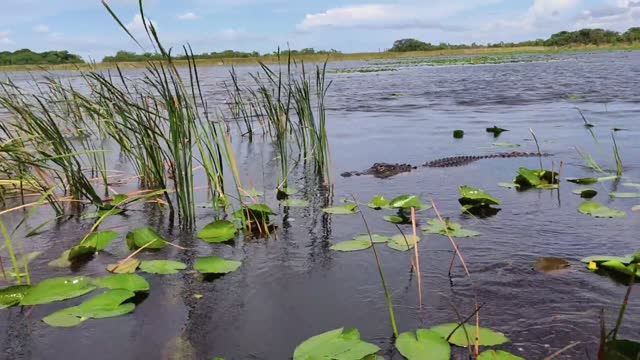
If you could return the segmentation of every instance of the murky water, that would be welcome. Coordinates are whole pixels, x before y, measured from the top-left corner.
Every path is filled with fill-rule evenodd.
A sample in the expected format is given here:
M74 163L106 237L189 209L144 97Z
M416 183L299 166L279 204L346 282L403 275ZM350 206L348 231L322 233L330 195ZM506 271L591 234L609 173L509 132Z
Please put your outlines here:
M210 282L201 282L188 272L173 276L144 275L152 286L148 297L128 316L90 321L71 329L51 328L39 320L54 311L83 301L79 299L26 309L14 308L0 311L0 356L9 359L77 358L108 359L147 359L164 358L289 359L295 346L310 336L339 327L358 327L363 338L385 349L385 359L402 359L393 349L388 314L372 252L339 253L328 250L332 243L349 239L365 230L360 216L330 216L318 209L354 195L363 203L377 193L390 197L405 193L421 193L426 200L432 195L444 216L482 233L479 237L457 240L475 282L472 286L457 263L450 280L447 275L452 252L448 238L425 235L419 245L425 298L423 309L419 309L416 278L409 270L409 255L379 246L385 276L391 289L399 329L405 331L457 320L452 304L464 315L473 312L474 293L482 304L481 324L504 332L512 342L501 347L529 359L541 359L577 340L581 343L557 358L578 359L594 358L599 338L599 314L603 308L610 327L627 288L588 271L578 259L593 254L626 254L640 248L640 214L629 210L639 199L609 199L607 191L635 191L621 185L625 182L640 182L640 124L640 52L604 52L558 55L557 61L493 65L400 68L395 72L331 74L328 121L334 174L368 168L373 162L404 162L419 164L444 156L511 151L490 145L496 141L522 144L518 150L536 151L528 128L534 129L544 151L555 155L544 159L546 168L564 161L563 177L593 176L593 172L583 166L575 147L592 154L603 168L615 169L610 131L613 127L630 129L615 133L626 170L623 181L594 184L600 193L595 200L628 213L622 219L595 219L576 212L581 199L570 192L579 186L563 182L560 191L516 191L496 186L515 177L517 167L537 167L538 158L483 160L460 168L424 169L382 180L367 176L346 178L335 176L333 195L326 192L300 170L294 176L301 197L312 201L310 209L279 209L277 237L259 240L238 239L231 245L210 245L168 226L166 215L153 206L108 219L105 225L123 232L146 223L191 251L179 251L170 247L156 253L143 254L142 259L179 259L190 264L194 256L216 254L244 261L239 270ZM105 266L128 255L124 243L117 241L80 269L51 269L46 264L78 241L91 225L89 221L74 220L24 242L27 251L46 251L30 265L34 280L73 274L103 275ZM243 181L266 191L268 201L275 209L276 164L271 146L260 139L234 142ZM502 211L490 219L476 219L461 215L457 201L458 185L480 187L502 200ZM226 77L226 68L200 68L207 95L214 103L225 100L219 85ZM640 303L634 290L621 336L640 339ZM536 273L532 268L537 257L558 255L572 262L568 270L550 274ZM383 213L362 207L374 233L397 234L395 226L382 220ZM496 140L483 129L494 125L510 129ZM579 106L592 124L597 143L586 128L575 106ZM208 209L199 209L198 226L202 226L212 219ZM451 138L453 129L465 129L462 141ZM359 67L361 63L340 63L331 67ZM18 82L29 79L25 74L9 74ZM423 224L434 213L428 212L418 217ZM463 351L453 356L464 359ZM258 70L241 67L242 72Z

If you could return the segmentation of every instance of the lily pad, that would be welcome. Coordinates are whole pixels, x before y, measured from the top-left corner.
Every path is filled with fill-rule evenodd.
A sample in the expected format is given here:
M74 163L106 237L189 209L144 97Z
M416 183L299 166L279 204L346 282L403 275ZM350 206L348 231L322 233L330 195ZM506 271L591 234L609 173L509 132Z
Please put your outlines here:
M331 250L345 252L364 250L369 248L372 246L370 240L351 240L337 243L330 247Z
M354 214L359 212L358 204L354 203L347 203L347 204L340 206L330 207L322 209L323 212L331 214L339 215Z
M150 288L150 286L146 279L136 274L110 274L98 279L94 280L94 284L101 288L114 289L123 289L128 290L133 292L144 291L148 291Z
M107 230L103 231L99 231L91 233L87 238L78 245L71 248L68 254L68 260L71 261L86 255L93 254L98 251L103 250L105 247L119 236L118 232Z
M31 287L30 285L15 285L0 290L0 309L3 309L19 304Z
M75 326L91 318L103 318L119 316L132 312L135 308L134 303L126 303L124 302L135 296L134 292L124 289L114 289L94 297L76 306L62 309L42 319L44 322L51 326L58 327L68 327Z
M390 203L381 195L375 195L368 204L369 207L375 209L379 209L387 207Z
M428 225L422 227L423 232L428 234L432 234L449 235L453 237L472 237L480 235L480 233L475 231L462 228L461 224L449 221L447 218L444 225L439 219L429 219L427 222Z
M559 183L558 177L558 173L547 170L535 169L529 169L522 167L517 170L518 174L513 182L519 184L521 188L526 188L535 187L541 189L552 189L558 187L554 185Z
M44 304L69 299L81 296L92 291L96 288L92 283L89 277L61 277L44 280L36 285L31 287L24 296L20 302L22 306Z
M386 244L391 248L395 250L402 251L407 251L413 248L415 244L413 235L406 235L406 239L401 233L392 237L391 240ZM421 240L420 237L416 237L416 242L419 242Z
M131 231L126 235L126 239L127 245L130 250L135 250L143 247L146 249L160 249L166 247L166 240L149 227L141 227Z
M288 207L306 207L310 205L309 201L302 199L298 199L290 198L292 199L288 199L281 201L281 205Z
M394 208L410 209L411 208L421 208L424 206L421 201L417 196L413 195L402 195L392 199L389 203L389 207Z
M205 274L226 274L237 270L241 266L242 262L239 261L227 260L221 257L215 256L208 256L206 257L199 257L195 259L194 265L194 269L199 272Z
M567 181L579 184L587 185L595 183L602 181L611 180L618 178L618 176L606 176L608 177L590 178L568 178L566 179Z
M537 259L534 265L534 270L541 272L550 272L564 269L570 266L569 262L563 259L555 257L543 257L538 259Z
M597 255L593 255L595 256L591 256L581 259L580 261L584 263L589 263L593 262L600 263L612 260L619 261L623 263L627 264L631 263L634 259L633 255L619 256Z
M169 274L175 274L179 272L179 270L183 270L187 268L186 264L178 261L166 260L152 260L150 261L142 261L140 265L140 270L147 273L168 275Z
M130 273L134 273L141 262L135 258L129 258L115 264L109 264L106 269L110 272L122 274Z
M479 354L477 360L525 360L523 357L517 356L505 351L499 350L487 350Z
M640 192L613 192L609 193L610 198L611 197L618 198L636 198L640 197Z
M479 206L497 205L501 202L498 199L493 197L484 191L482 190L467 186L459 186L459 192L461 197L459 201L463 206L466 205Z
M634 341L619 339L617 340L610 340L606 341L604 348L604 352L603 359L620 360L635 360L640 358L640 343Z
M464 131L462 130L454 130L453 133L453 137L457 139L460 139L464 137Z
M494 137L498 137L502 132L509 131L509 130L497 127L498 126L493 126L495 127L487 128L486 127L486 132L495 134L494 135Z
M395 345L399 352L408 360L419 360L423 359L436 360L449 360L451 355L451 348L448 342L438 333L431 330L422 329L418 329L415 333L411 332L405 332L400 334L396 340Z
M296 347L293 356L293 360L312 360L316 359L337 360L360 360L379 351L379 347L361 340L358 330L354 328L347 329L339 328L311 337Z
M353 240L360 240L373 241L373 243L385 243L391 240L391 237L389 236L377 234L371 234L371 236L368 234L362 234L354 237Z
M636 270L636 265L634 264L627 265L619 261L615 260L609 260L598 264L600 267L616 271L622 273L626 275L633 275L633 273L638 271Z
M602 218L625 217L625 212L623 211L612 209L593 201L585 201L578 207L578 211L583 214L590 215L594 217Z
M571 191L575 194L580 195L581 198L590 199L596 196L598 192L594 189L588 188L584 188L582 189L578 189Z
M197 233L197 237L207 242L212 243L219 243L224 242L230 240L234 238L237 231L233 223L229 221L225 220L219 220L211 223L207 225Z
M386 221L389 222L396 224L410 224L412 219L408 218L395 215L387 215L382 218Z
M479 346L490 346L499 345L508 342L509 340L505 335L487 328L479 327ZM465 327L469 335L470 344L467 340L466 333L461 325L451 336L448 341L452 344L463 347L466 347L474 342L476 330L474 325L468 324ZM447 323L432 327L431 330L440 334L443 338L447 339L449 336L458 325L455 323Z

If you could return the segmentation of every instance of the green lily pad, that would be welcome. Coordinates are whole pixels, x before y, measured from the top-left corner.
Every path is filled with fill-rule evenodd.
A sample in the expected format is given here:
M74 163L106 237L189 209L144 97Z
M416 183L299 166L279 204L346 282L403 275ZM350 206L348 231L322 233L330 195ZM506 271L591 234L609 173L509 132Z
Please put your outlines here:
M139 275L135 274L110 274L98 279L94 280L94 284L101 288L114 289L123 289L128 290L133 292L146 291L150 290L150 286L146 279Z
M522 146L520 144L516 144L507 142L493 142L492 145L498 147L518 147Z
M461 197L459 201L463 206L467 205L478 206L482 206L497 205L501 202L498 199L493 197L484 191L482 190L467 186L459 186L459 192Z
M634 341L619 339L615 340L610 340L606 341L604 348L604 353L602 358L608 360L635 360L640 358L640 343Z
M339 215L354 214L359 212L358 204L354 203L347 203L347 204L340 206L330 207L322 209L322 211L326 213Z
M610 198L611 197L618 198L636 198L640 197L640 192L613 192L609 193Z
M408 360L419 360L423 359L436 360L449 360L451 355L451 348L448 342L438 333L431 330L422 329L418 329L415 333L411 332L407 332L401 333L395 341L395 345L399 352Z
M534 264L534 270L541 272L550 272L564 269L570 266L569 262L563 259L555 257L543 257L536 260Z
M239 261L227 260L217 256L209 256L205 257L199 257L195 259L194 265L194 269L199 272L203 274L226 274L237 270L241 266L242 262Z
M408 218L395 215L387 215L382 218L386 221L389 222L396 224L410 224L412 219Z
M119 316L132 312L135 308L134 303L126 303L124 302L135 296L134 292L124 289L114 289L93 297L78 305L60 310L42 319L50 326L59 327L68 327L75 326L91 318L103 318Z
M596 255L592 256L591 256L581 259L580 261L587 264L593 262L600 263L613 260L621 262L627 264L631 263L634 259L633 255L619 256Z
M596 196L598 192L594 189L588 188L585 188L581 189L577 189L572 191L572 193L579 195L580 195L581 198L590 199Z
M283 206L290 207L306 207L310 205L309 201L303 199L299 199L289 198L291 199L282 200L281 203Z
M513 182L519 184L521 188L525 188L534 187L541 189L554 189L558 187L555 185L559 182L557 173L547 170L535 169L529 169L522 167L517 170L518 174Z
M619 177L617 176L606 176L608 177L590 178L567 178L566 180L570 182L576 183L578 184L587 185L595 183L602 181L613 180Z
M143 247L146 249L159 249L163 248L167 245L165 239L149 227L141 227L131 231L126 235L126 239L127 245L130 250L135 250Z
M453 137L457 139L460 139L464 137L464 131L462 130L454 130L453 133Z
M223 242L228 241L234 238L237 231L233 223L229 221L225 220L219 220L211 223L207 225L197 233L197 237L207 242L212 243L219 243Z
M509 340L505 335L487 328L479 327L479 346L490 346L499 345L508 342ZM475 334L476 330L474 325L468 324L465 327L469 335L470 344L468 341L464 330L462 326L457 329L451 336L448 341L452 344L463 347L466 347L471 344L474 344ZM447 323L432 327L431 330L440 334L443 338L447 339L447 338L459 324L454 323Z
M251 204L246 207L251 211L251 212L255 214L270 215L274 215L276 214L268 205L260 203L255 203L257 204Z
M509 130L501 128L494 126L495 127L487 128L486 127L486 132L495 134L494 135L494 137L498 137L502 132L509 131Z
M444 225L439 219L430 219L427 221L427 225L421 227L424 233L431 234L449 235L453 237L472 237L480 235L480 233L472 230L463 229L461 224L449 221L447 218Z
M3 309L19 304L31 287L30 285L16 285L1 289L0 290L0 309Z
M590 215L594 217L604 218L623 217L625 216L625 212L623 211L612 209L593 201L585 201L578 207L578 211L583 214Z
M414 241L413 235L406 235L406 239L401 233L392 237L391 240L386 244L392 249L400 251L407 251L413 248L415 244ZM421 241L420 237L416 237L417 242Z
M69 299L81 296L92 291L96 288L92 283L90 279L86 277L59 277L45 280L30 288L20 302L22 306L44 304Z
M501 182L497 184L498 186L506 188L516 188L516 189L520 187L520 185L515 183L514 183Z
M369 240L351 240L337 243L330 247L331 250L345 252L364 250L370 248L372 245Z
M111 205L116 206L117 206L121 204L129 198L128 195L124 194L117 194L112 197Z
M293 360L313 360L317 359L336 360L360 360L379 351L379 347L361 340L358 330L354 328L347 329L339 328L311 337L296 347L293 356Z
M421 208L424 206L418 196L412 195L402 195L397 197L393 199L389 202L389 207L394 208L408 209L413 208Z
M168 275L169 274L175 274L179 272L179 270L183 270L187 268L186 264L178 261L166 260L152 260L150 261L142 261L139 267L141 271L148 273Z
M104 231L99 231L91 233L87 238L78 245L71 248L68 255L68 260L72 261L77 258L81 257L85 255L92 254L103 249L120 235L117 232L108 230Z
M389 203L382 195L375 195L368 204L369 207L375 209L379 209L383 208L388 207Z
M375 234L371 234L371 236L368 234L361 234L354 237L353 240L360 240L373 241L373 243L385 243L391 240L390 236Z
M140 260L134 258L130 258L115 264L109 264L106 269L110 272L121 274L134 273L140 264Z
M636 265L634 264L627 265L619 261L615 260L611 260L600 263L599 266L607 269L617 271L626 275L633 275L633 273L638 271L637 270Z
M255 222L268 222L270 215L275 215L275 213L268 205L260 203L254 203L256 204L245 205L240 209L232 213L233 217L244 221Z
M525 360L523 357L517 356L505 351L499 350L487 350L479 354L477 360Z
M69 267L72 263L68 260L69 256L71 250L65 250L58 259L51 260L48 264L48 266L62 268Z

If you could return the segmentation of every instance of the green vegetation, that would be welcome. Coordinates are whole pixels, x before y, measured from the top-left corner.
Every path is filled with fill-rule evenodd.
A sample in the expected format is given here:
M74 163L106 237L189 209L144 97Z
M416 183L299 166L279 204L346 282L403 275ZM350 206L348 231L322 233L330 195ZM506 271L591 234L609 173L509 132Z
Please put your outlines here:
M605 44L634 43L640 41L640 27L633 27L622 33L601 29L583 29L575 31L564 31L553 34L547 39L542 39L532 40L514 43L512 42L502 42L493 44L481 45L475 43L469 44L456 44L441 43L437 45L420 41L415 39L403 39L395 41L389 52L408 52L459 49L494 48L535 47L560 47L576 45L601 45Z
M24 65L45 64L49 65L70 64L83 64L84 62L79 55L69 53L68 51L48 51L40 53L32 51L28 49L22 49L13 52L5 51L0 51L0 65Z
M306 48L299 50L278 50L270 54L261 54L257 51L245 52L230 50L226 50L219 52L215 52L198 54L177 56L174 58L177 60L187 60L190 58L197 60L235 59L246 59L250 58L258 60L262 58L273 56L281 56L320 55L341 54L336 50L324 51L326 50L316 50L312 48ZM103 63L124 62L131 62L157 60L162 60L162 55L157 53L145 53L139 54L129 51L122 50L111 56L107 56L102 59Z

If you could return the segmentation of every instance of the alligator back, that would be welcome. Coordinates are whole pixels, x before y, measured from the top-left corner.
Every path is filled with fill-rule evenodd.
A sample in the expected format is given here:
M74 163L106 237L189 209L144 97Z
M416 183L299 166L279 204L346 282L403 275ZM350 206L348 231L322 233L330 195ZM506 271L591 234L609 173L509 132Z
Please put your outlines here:
M544 156L551 156L547 153L529 152L524 152L514 151L512 152L491 154L474 156L459 156L449 157L433 160L422 165L425 167L451 167L462 166L482 159L499 158L533 157Z

